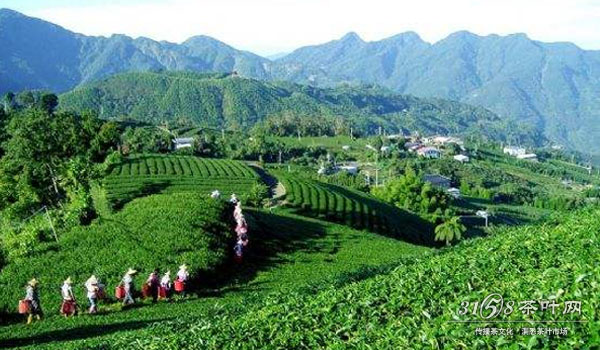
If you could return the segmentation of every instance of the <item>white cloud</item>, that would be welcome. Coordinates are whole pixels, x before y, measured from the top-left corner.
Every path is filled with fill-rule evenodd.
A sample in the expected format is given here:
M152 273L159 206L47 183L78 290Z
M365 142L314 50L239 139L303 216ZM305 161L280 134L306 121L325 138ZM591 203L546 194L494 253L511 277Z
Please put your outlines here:
M252 0L167 0L148 4L122 4L44 8L27 13L54 22L74 31L90 35L109 35L115 33L122 33L132 36L146 36L154 39L180 42L191 36L201 34L212 36L236 47L264 54L288 51L300 46L319 43L339 37L349 31L355 31L366 40L376 40L409 30L417 32L426 40L434 42L457 30L467 30L483 35L492 33L505 34L524 32L534 39L545 41L571 41L587 49L600 49L600 2L589 0L509 0L497 1L453 0L422 0L418 1L392 0Z

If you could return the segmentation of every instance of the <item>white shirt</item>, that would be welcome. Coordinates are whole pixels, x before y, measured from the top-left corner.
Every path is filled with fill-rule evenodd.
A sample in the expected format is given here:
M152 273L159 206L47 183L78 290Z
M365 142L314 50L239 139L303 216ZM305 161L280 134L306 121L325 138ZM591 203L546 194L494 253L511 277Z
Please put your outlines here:
M73 299L72 288L70 285L65 283L61 288L61 292L62 294L63 300L71 300Z
M178 271L177 276L180 281L187 281L187 280L189 276L188 272L185 270L182 269Z
M165 275L165 276L162 277L161 281L161 285L165 287L169 285L170 283L170 276Z
M97 289L98 289L97 285L89 283L86 283L85 286L87 290L87 296L88 298L95 297L97 293Z

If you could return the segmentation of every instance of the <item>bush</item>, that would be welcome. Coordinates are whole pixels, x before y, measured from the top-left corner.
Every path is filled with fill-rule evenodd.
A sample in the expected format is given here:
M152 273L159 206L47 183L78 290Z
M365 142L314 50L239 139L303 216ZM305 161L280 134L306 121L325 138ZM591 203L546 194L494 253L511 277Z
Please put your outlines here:
M255 207L262 207L263 201L269 197L269 190L267 186L261 182L255 182L250 189L248 193L244 198L247 205Z

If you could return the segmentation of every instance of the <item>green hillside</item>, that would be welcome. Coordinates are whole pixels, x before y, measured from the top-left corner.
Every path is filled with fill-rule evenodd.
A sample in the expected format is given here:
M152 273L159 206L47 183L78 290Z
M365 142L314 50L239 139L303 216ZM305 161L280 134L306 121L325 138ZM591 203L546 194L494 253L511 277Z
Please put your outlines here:
M174 272L183 263L189 265L191 273L196 276L200 274L212 274L228 260L231 241L230 214L224 203L212 200L202 194L186 193L156 195L139 199L128 204L119 212L96 221L88 226L80 226L61 234L59 241L40 244L32 256L14 261L0 272L0 282L3 292L0 298L0 313L13 313L15 309L15 300L19 300L24 290L24 285L34 276L41 282L41 300L47 307L47 313L52 314L56 312L54 306L60 303L59 287L69 275L73 278L77 298L82 301L86 300L82 284L93 274L103 281L111 294L114 288L129 267L136 268L141 272L140 278L144 279L156 267Z
M283 117L296 116L307 119L319 117L340 117L345 127L338 132L348 132L352 126L355 133L376 133L381 125L389 133L419 131L423 133L460 134L476 134L480 137L534 143L543 141L534 133L513 126L487 110L458 103L436 99L422 99L410 96L396 95L377 87L340 87L333 89L321 89L287 83L271 83L224 74L204 74L180 72L163 73L129 73L117 75L101 81L85 85L60 96L60 109L77 111L94 110L104 119L120 119L127 118L147 123L174 122L186 123L201 127L224 128L241 131L269 117Z
M61 349L108 348L120 338L153 336L162 333L161 327L169 320L189 324L198 319L214 320L221 319L233 319L242 315L263 302L268 295L279 292L305 291L318 290L327 285L336 285L363 278L381 269L388 270L404 257L428 254L429 249L362 231L353 230L343 226L281 212L271 213L247 209L246 213L252 227L251 238L253 247L244 264L222 270L221 277L222 281L215 285L212 280L204 279L199 282L200 294L173 303L143 304L139 307L123 311L115 310L109 305L100 305L100 317L83 315L74 319L65 319L58 316L54 310L48 309L47 320L29 327L19 323L0 327L0 348L8 347ZM135 346L130 343L126 347Z
M530 226L500 230L491 237L469 241L456 248L420 258L410 258L390 273L343 286L327 287L310 296L303 293L287 293L265 299L260 307L249 309L245 316L218 320L197 319L192 325L175 321L160 324L161 334L155 338L132 335L128 337L116 336L103 343L113 348L127 348L135 337L140 348L159 346L164 349L238 349L240 344L267 349L363 348L392 349L486 349L495 348L518 349L594 349L600 346L599 297L600 269L596 259L600 252L598 243L599 211L595 209L580 212L569 218L539 226ZM463 301L480 302L490 293L498 293L507 301L515 301L513 312L508 315L502 313L487 321L478 316L457 314ZM528 316L518 309L521 301L554 300L563 308L566 300L582 301L581 315L537 311ZM483 336L474 334L477 328L513 328L513 336ZM568 336L537 335L539 328L568 328ZM536 329L536 335L519 334L522 327ZM528 321L512 324L500 323L501 320ZM461 320L482 320L478 323L460 323ZM533 321L558 321L549 325ZM489 315L492 309L485 309L482 315Z

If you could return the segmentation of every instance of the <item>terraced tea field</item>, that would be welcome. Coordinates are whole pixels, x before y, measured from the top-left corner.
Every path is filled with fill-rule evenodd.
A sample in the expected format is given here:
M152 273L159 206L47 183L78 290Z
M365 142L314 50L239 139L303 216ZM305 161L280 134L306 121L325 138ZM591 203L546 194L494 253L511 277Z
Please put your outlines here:
M286 189L286 201L288 206L294 209L297 213L308 216L321 218L333 222L342 223L357 229L364 229L400 238L419 243L431 243L431 237L426 233L432 231L428 223L412 214L384 203L367 194L340 186L307 179L284 173L276 173L277 178L282 182Z
M201 158L190 156L156 155L133 155L117 166L113 168L110 174L105 178L103 183L106 190L108 202L117 207L135 198L156 193L189 192L199 192L208 194L217 188L224 196L233 193L240 195L246 194L255 182L260 181L258 175L248 166L242 162L231 160Z

